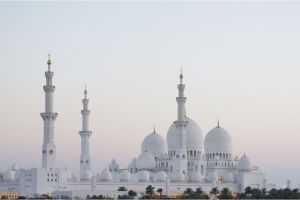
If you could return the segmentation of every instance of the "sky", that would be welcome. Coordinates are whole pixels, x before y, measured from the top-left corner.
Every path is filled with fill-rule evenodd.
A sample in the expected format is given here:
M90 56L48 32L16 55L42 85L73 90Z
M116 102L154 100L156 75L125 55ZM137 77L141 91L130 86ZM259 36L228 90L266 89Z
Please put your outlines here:
M167 2L0 2L0 81L1 101L0 124L0 170L4 171L14 163L24 168L41 167L43 124L40 113L44 111L44 91L46 64L49 51L51 52L52 66L56 88L54 95L54 110L59 113L55 125L55 140L57 152L57 166L70 168L78 177L79 169L81 117L83 91L86 83L90 100L90 128L93 133L90 139L93 173L101 172L114 157L122 168L126 168L130 160L140 154L140 146L145 136L152 132L154 124L158 133L165 137L169 127L177 116L177 107L176 103L178 76L182 66L184 75L187 115L198 123L203 132L203 138L216 124L219 117L221 126L229 132L232 138L234 154L240 156L245 152L250 158L253 165L259 165L261 170L267 174L268 183L275 183L280 187L286 185L286 180L291 178L293 188L300 185L300 163L299 154L300 128L299 124L300 104L300 56L300 2L216 2Z

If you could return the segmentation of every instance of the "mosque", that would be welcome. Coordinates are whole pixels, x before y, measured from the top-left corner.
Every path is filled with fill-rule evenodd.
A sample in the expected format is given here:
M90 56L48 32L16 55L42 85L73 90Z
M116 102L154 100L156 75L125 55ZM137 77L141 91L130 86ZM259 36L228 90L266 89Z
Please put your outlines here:
M15 163L5 172L0 172L0 191L13 191L23 196L34 196L43 194L58 195L64 194L70 197L85 197L89 195L99 194L112 196L116 194L119 187L124 186L130 190L134 190L138 192L144 192L146 186L152 185L156 188L163 188L164 193L168 195L190 188L195 189L200 187L205 191L209 191L214 187L221 189L226 187L235 192L243 191L245 187L249 186L253 188L265 188L274 187L274 184L267 184L264 173L260 171L258 166L253 166L248 155L236 156L232 150L232 140L230 135L219 123L204 136L198 124L188 116L185 110L185 105L187 98L184 94L185 88L182 71L179 77L177 104L177 116L168 131L166 140L155 130L145 137L141 145L141 152L139 156L130 160L128 166L120 166L114 158L100 173L93 174L91 170L91 163L92 157L89 151L89 140L93 133L89 128L89 101L86 88L84 92L83 107L81 111L82 117L82 129L79 133L81 140L81 153L79 161L80 173L77 178L69 169L56 167L56 148L54 140L54 123L58 115L53 110L53 96L55 89L52 79L54 74L51 68L50 55L47 62L48 69L45 73L47 83L43 87L45 94L45 112L40 114L44 122L42 152L42 168L20 169Z

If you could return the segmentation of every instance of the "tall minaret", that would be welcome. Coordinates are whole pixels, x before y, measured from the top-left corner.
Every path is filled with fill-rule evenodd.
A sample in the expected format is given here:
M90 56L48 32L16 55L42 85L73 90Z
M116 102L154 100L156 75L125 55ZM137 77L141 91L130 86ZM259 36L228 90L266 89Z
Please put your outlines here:
M82 100L83 106L83 110L81 111L82 115L82 131L79 132L79 133L81 137L81 147L80 166L80 180L88 180L92 177L90 177L91 163L91 159L89 151L89 138L93 132L89 131L89 117L90 111L88 108L89 100L87 97L87 90L85 86L84 95L84 99Z
M174 122L177 130L178 130L177 140L177 145L175 149L175 157L173 157L173 172L175 173L172 179L174 181L184 181L186 176L187 176L187 159L186 138L186 128L188 121L186 120L185 111L185 105L186 97L184 97L184 92L185 86L182 82L183 78L182 70L180 76L180 83L177 85L179 93L179 96L176 98L178 106L178 119Z
M56 87L52 85L53 72L51 70L51 62L50 55L49 53L47 62L48 66L48 71L45 72L46 80L46 84L43 88L45 93L45 112L40 114L44 122L44 132L42 150L42 168L52 169L55 168L56 162L56 150L54 142L54 122L58 114L54 112L53 111L53 95L55 88Z

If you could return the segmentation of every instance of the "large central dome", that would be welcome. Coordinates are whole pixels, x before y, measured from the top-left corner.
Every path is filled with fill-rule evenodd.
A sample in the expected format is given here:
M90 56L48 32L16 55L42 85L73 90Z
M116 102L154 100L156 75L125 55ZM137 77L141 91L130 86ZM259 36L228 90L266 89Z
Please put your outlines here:
M141 148L141 152L145 152L145 151L149 152L153 154L153 156L157 157L163 154L167 153L166 144L164 138L160 135L154 130L154 132L147 135L143 141Z
M189 118L187 118L188 121L186 131L186 144L187 150L188 150L202 151L203 147L203 135L201 130L198 124L193 120ZM174 123L170 126L170 127L167 134L167 138L168 148L170 151L175 149L176 146L179 133L179 129L177 129Z
M205 138L204 145L205 149L205 153L216 152L226 152L231 153L232 151L232 142L231 137L227 131L223 128L218 125L218 126L209 131Z

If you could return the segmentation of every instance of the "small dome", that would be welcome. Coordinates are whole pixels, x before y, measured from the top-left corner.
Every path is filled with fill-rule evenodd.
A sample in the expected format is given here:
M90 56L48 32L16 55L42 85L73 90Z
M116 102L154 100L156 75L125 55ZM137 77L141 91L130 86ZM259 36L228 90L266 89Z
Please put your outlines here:
M140 155L136 161L136 165L139 170L148 169L154 169L156 165L156 162L154 157L151 153L147 152L144 152L140 154Z
M16 172L10 169L4 173L3 177L4 181L15 181L15 174Z
M181 182L185 181L185 175L181 172L178 171L173 173L172 172L171 179L173 182Z
M165 182L167 177L167 175L164 171L160 171L156 173L155 173L154 177L154 181L157 182Z
M101 173L100 178L101 181L111 181L112 179L112 175L108 169L104 169Z
M91 180L92 176L92 174L90 170L89 169L85 169L81 172L80 179L82 181Z
M165 141L163 137L157 133L156 133L154 129L154 132L147 135L143 141L141 148L141 151L144 152L146 151L151 153L156 157L161 155L167 153L167 150Z
M148 171L144 170L140 171L138 173L138 181L141 182L148 182L150 180L150 176Z
M122 182L128 182L130 180L131 176L129 172L127 171L129 170L123 169L119 174L119 180Z
M234 177L233 173L229 172L230 173L225 174L223 178L224 181L227 182L234 182Z
M205 152L207 153L212 152L232 152L232 142L231 137L227 131L223 128L218 126L215 128L214 128L210 131L208 133L205 138L204 143Z
M237 169L240 171L251 171L251 163L249 158L244 154L245 155L241 157L237 163Z
M196 171L193 171L190 176L190 181L195 182L200 182L202 177L200 172Z
M218 179L218 174L214 171L215 172L211 172L208 176L208 180L211 182L219 180Z
M186 146L187 150L191 150L202 151L203 149L203 134L198 124L193 120L187 117L187 122L188 120L186 131ZM167 136L168 149L170 150L174 150L177 146L179 141L178 138L179 130L173 122L168 131Z

